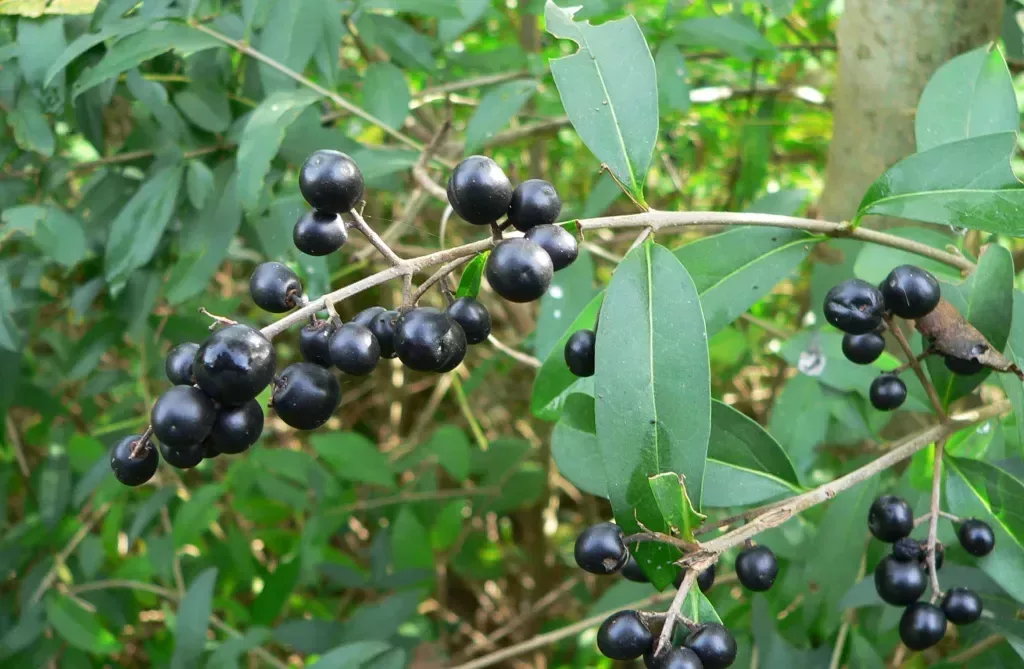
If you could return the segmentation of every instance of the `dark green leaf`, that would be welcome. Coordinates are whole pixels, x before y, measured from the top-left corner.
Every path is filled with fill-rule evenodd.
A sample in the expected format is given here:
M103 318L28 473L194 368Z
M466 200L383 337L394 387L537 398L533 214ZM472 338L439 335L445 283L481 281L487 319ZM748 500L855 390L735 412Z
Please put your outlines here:
M463 16L459 3L451 0L362 0L361 7L365 9L380 9L411 13L436 18L442 18L457 19Z
M714 607L704 594L696 587L692 587L688 593L682 605L681 610L684 616L697 623L717 623L721 625L722 621Z
M960 271L946 264L906 251L876 244L865 244L857 257L854 269L856 277L877 285L885 278L894 267L905 264L910 264L927 270L940 279L959 281L961 277ZM955 241L951 232L922 227L890 228L886 233L923 243L941 250Z
M592 386L592 379L579 379L570 372L564 361L564 347L572 333L581 329L593 329L604 296L602 292L591 300L558 341L551 348L551 353L544 361L535 378L531 399L531 411L536 417L546 420L558 420L561 405L567 395L570 388L580 385Z
M40 105L30 90L26 89L18 96L16 107L9 113L8 122L13 132L14 138L19 147L26 151L36 152L48 157L52 156L55 146L55 139Z
M39 499L40 515L46 528L52 529L63 517L70 500L71 486L71 476L68 457L62 446L53 446L43 466L40 480Z
M65 70L68 65L84 53L113 36L128 36L146 28L152 23L147 19L136 17L132 18L114 21L102 26L96 33L84 33L71 42L48 68L42 82L44 86L48 86L52 80Z
M71 645L82 650L99 655L112 655L120 652L121 646L113 634L102 626L97 615L88 611L72 600L62 595L54 594L46 600L47 620L54 628L58 635Z
M392 549L394 553L394 567L399 570L412 569L422 569L431 572L434 567L434 560L428 533L413 511L411 505L404 505L399 511L393 522L391 531Z
M805 474L809 472L815 460L815 448L825 440L830 420L826 391L816 378L802 374L797 374L786 381L774 404L768 425L769 432L785 451L789 459L793 462L798 473Z
M646 478L668 471L683 475L691 501L700 509L711 418L710 376L706 332L696 287L677 257L663 247L648 242L630 253L618 267L607 289L597 341L595 387L595 412L599 449L607 477L609 495L617 522L629 533L639 531L641 524L655 531L664 531L665 522L651 492ZM655 561L671 558L672 550L644 543L637 549L638 557ZM654 584L663 588L672 579L664 578Z
M368 44L378 46L391 56L398 65L406 69L432 71L436 68L434 52L440 47L433 39L416 31L413 27L393 16L386 16L370 12L360 13L356 22L357 28L360 34Z
M783 480L761 472L751 470L708 458L703 484L704 494L702 504L705 508L729 508L756 505L787 496L798 494L803 490Z
M174 102L188 120L200 128L212 133L221 133L228 129L232 120L232 116L226 91L212 86L199 86L193 85L174 95Z
M372 603L364 604L344 623L343 638L347 641L381 641L391 638L408 619L415 614L424 593L414 590L407 590Z
M343 479L373 484L392 489L397 488L387 458L378 450L375 444L362 435L352 432L329 434L317 434L311 440L311 444L319 456L332 467L336 475Z
M745 60L757 58L767 59L773 57L775 52L774 46L761 34L749 20L738 19L730 16L718 16L689 19L679 24L673 35L681 44L717 48L735 57Z
M297 72L303 72L324 36L323 26L329 21L340 22L337 13L330 14L333 3L320 0L294 0L290 2L270 2L270 13L259 37L258 45L261 52ZM268 94L296 89L296 82L275 68L261 63L258 68L264 91Z
M456 480L463 481L467 479L469 475L471 454L471 447L469 439L463 431L453 425L444 425L435 430L428 442L422 448L436 457L440 465Z
M756 422L732 407L716 400L712 402L711 423L711 436L709 441L708 456L724 464L770 475L798 489L800 484L798 475L791 461L777 441Z
M28 236L41 253L67 268L75 266L84 259L88 251L87 241L83 224L79 219L54 206L32 205L24 205L5 209L0 215L3 227L0 231L0 238L13 233L19 233Z
M401 69L389 63L372 63L366 70L363 87L364 105L367 111L388 126L394 128L400 128L409 112L410 94L408 83Z
M187 669L197 666L207 643L207 631L212 610L214 592L218 573L217 568L213 567L204 570L192 581L177 611L177 626L175 632L175 644L171 665L172 669Z
M217 503L224 492L223 486L218 483L206 485L192 491L192 495L190 499L180 506L174 520L174 532L175 546L179 547L192 542L197 539L205 532L212 521L217 518L220 512Z
M209 196L214 191L214 174L207 165L200 160L189 160L186 177L186 189L190 203L198 210L203 209Z
M17 41L18 63L26 83L35 88L42 89L48 86L46 74L48 64L55 53L63 52L67 46L64 33L64 18L58 17L33 20L22 18L17 21ZM63 90L63 78L55 86Z
M446 43L452 42L482 18L492 4L490 0L456 0L463 18L443 18L438 21L438 37L441 42Z
M506 82L490 89L482 98L479 105L468 122L465 135L465 153L472 153L484 145L494 134L505 128L537 91L538 82L530 79L523 79Z
M562 9L549 0L545 8L546 30L557 38L573 40L579 47L578 53L549 61L556 86L570 120L585 145L605 164L638 202L643 202L643 187L658 131L658 90L654 63L640 27L632 16L595 26L573 20L574 9Z
M166 486L159 489L144 502L134 514L131 525L128 531L128 542L130 546L136 539L140 537L150 524L160 512L176 495L176 488L172 486Z
M672 110L680 112L686 112L691 108L690 92L690 85L688 81L688 72L685 59L677 46L670 42L665 42L659 47L655 58L660 106L663 112Z
M1018 214L1024 205L1024 185L1013 175L1009 160L1016 148L1017 140L1016 133L999 133L948 143L906 158L892 167L870 187L859 206L858 215L884 215L1018 236L1024 235L1024 223Z
M657 505L669 527L673 529L673 534L687 541L694 541L693 531L702 524L706 516L694 510L681 477L674 473L668 472L650 477L648 480Z
M252 622L258 625L271 625L281 614L285 609L288 599L298 582L300 574L301 561L296 558L286 562L279 563L274 571L265 580L265 584L263 589L252 603L250 610L252 618Z
M378 641L358 641L335 648L322 656L314 663L309 665L308 669L352 669L364 666L368 666L368 662L389 649L388 644Z
M988 44L958 56L942 65L932 76L920 97L915 120L915 133L918 151L926 151L939 145L983 135L1017 131L1020 126L1019 112L1011 76L1001 52L994 44Z
M462 274L456 293L456 297L471 297L476 298L479 293L481 285L483 272L489 252L489 250L477 256L467 264Z
M220 643L215 650L209 657L205 665L205 669L237 669L242 655L251 650L267 642L271 635L269 629L258 627L252 627L245 630L244 636L229 639Z
M15 358L20 361L22 334L15 318L19 306L5 267L0 266L0 349L19 355Z
M593 284L594 276L594 263L590 253L582 248L576 261L568 267L556 273L548 290L541 299L534 339L534 352L541 360L548 359L560 337L566 333L566 329L594 297L596 290Z
M608 497L606 478L603 462L597 456L599 452L597 439L593 397L579 393L573 393L568 396L563 406L561 419L556 425L551 437L552 455L561 474L574 485L584 492L604 498Z

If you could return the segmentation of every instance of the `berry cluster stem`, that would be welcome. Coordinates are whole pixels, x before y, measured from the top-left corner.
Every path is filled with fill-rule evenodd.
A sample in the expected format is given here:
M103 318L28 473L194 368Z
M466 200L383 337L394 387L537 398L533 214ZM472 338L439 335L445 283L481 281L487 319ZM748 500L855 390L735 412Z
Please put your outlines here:
M696 580L698 573L712 564L715 560L707 560L701 564L693 565L686 569L683 579L669 607L659 636L655 643L654 654L658 655L661 650L672 647L672 636L676 625L682 618L681 610L689 592Z
M142 456L149 447L151 447L150 440L153 433L153 429L151 424L134 444L130 456L131 459L137 459Z
M352 218L350 225L360 231L380 254L384 256L393 266L398 266L403 264L403 259L396 254L391 248L367 223L359 211L352 209L349 213Z

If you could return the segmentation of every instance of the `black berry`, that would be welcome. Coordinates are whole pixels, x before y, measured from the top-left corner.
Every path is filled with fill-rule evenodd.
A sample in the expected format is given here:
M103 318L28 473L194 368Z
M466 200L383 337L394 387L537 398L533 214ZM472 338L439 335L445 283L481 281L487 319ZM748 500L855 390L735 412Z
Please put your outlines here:
M203 442L180 447L171 447L165 444L160 444L160 454L164 461L176 468L183 469L189 469L198 465L204 458L204 446Z
M551 259L554 271L558 271L570 265L577 259L579 251L577 240L573 235L560 226L556 225L543 225L532 228L526 232L525 238L541 246L547 253Z
M554 269L551 257L540 245L524 238L514 238L501 241L494 248L488 257L485 268L485 274L488 281L497 294L509 301L522 303L539 299L547 290L551 282Z
M364 376L369 374L376 368L381 356L380 344L368 328L353 321L343 325L334 332L329 341L329 353L330 361L344 373L356 376Z
M911 650L919 651L932 647L941 641L945 634L946 628L946 617L942 610L931 604L923 602L917 602L907 607L900 620L899 627L899 632L902 642Z
M824 313L827 321L844 332L851 334L865 334L878 329L882 322L885 306L882 294L876 287L860 279L851 279L834 286L826 296L824 304Z
M457 368L463 361L467 352L468 346L464 332L459 324L455 321L451 321L452 340L453 345L450 349L448 359L436 371L443 373L449 372Z
M648 583L649 579L640 567L634 557L630 555L621 570L622 575L628 580L639 583Z
M477 225L488 225L495 222L507 213L512 199L513 191L510 181L500 167L490 158L478 155L467 157L456 166L447 184L447 195L454 212L469 223Z
M857 335L845 334L842 341L842 351L847 359L857 364L870 364L877 360L885 348L885 341L882 335L875 332Z
M958 527L958 537L961 544L966 551L972 555L979 557L987 556L993 549L995 542L994 534L989 524L977 519L967 519Z
M935 277L927 271L911 265L903 265L893 269L880 286L886 308L896 315L908 319L916 319L928 315L937 305L942 297L939 284Z
M165 373L173 385L190 385L194 384L193 363L200 344L187 342L174 347L169 353L165 361Z
M880 597L889 604L905 606L911 604L919 599L927 587L927 580L924 572L918 564L913 562L902 562L890 555L883 558L876 568L874 575L876 590Z
M976 374L982 371L985 367L982 363L974 359L967 360L952 356L944 356L944 361L946 368L955 374L959 375L968 376Z
M143 484L150 480L156 471L159 461L159 457L155 449L151 444L144 449L137 459L131 458L132 450L143 435L132 435L124 438L115 445L111 452L111 468L118 481L125 485L135 487Z
M664 651L656 656L650 653L645 654L644 658L646 669L705 669L698 655L688 648L679 648L677 647Z
M593 330L580 330L573 333L567 341L564 350L564 358L567 366L574 375L581 377L593 376L595 372L596 334Z
M715 580L715 565L711 565L697 576L696 581L700 590L705 593L709 591L713 585Z
M329 348L329 342L336 329L333 323L328 320L319 320L305 326L299 331L299 349L305 361L327 367L332 364Z
M587 528L578 536L574 548L574 556L578 565L587 572L600 575L607 575L618 571L623 568L630 556L624 543L621 528L611 523L600 523Z
M395 327L394 346L399 358L407 367L419 371L439 371L450 363L453 357L465 356L466 338L461 328L443 312L431 307L413 308L399 317Z
M396 322L399 317L399 313L395 310L388 310L377 313L370 321L369 328L371 332L377 340L380 347L380 355L384 358L395 358L397 354L394 341L395 329Z
M741 584L750 590L758 592L767 591L774 584L778 571L778 563L775 555L767 546L754 546L742 550L736 558L735 567L737 577Z
M201 346L197 354L193 368L195 379L200 388L215 400L224 404L237 405L254 398L268 385L274 376L276 365L276 353L270 341L260 331L245 325L238 324L221 329L210 336Z
M202 442L209 434L217 415L216 407L211 399L199 389L192 386L180 385L168 389L158 398L151 411L151 422L154 434L160 442L171 447L180 447Z
M519 184L513 192L508 212L508 219L517 230L525 232L536 226L551 224L557 221L562 207L561 201L553 185L548 182L537 179L531 179Z
M208 440L203 443L204 453L204 459L213 459L218 457L222 454L211 441Z
M308 430L317 428L324 424L339 407L341 399L341 390L338 381L330 371L323 367L309 363L299 362L286 367L275 381L272 399L272 404L279 417L288 425L297 429Z
M375 318L386 311L383 306L375 306L363 310L356 314L351 321L364 326L370 328Z
M347 242L348 236L347 229L340 215L333 213L315 210L303 214L297 221L293 230L293 241L297 249L305 254L313 256L326 256L340 249Z
M465 296L457 299L447 307L446 314L462 327L468 344L473 345L483 342L487 339L491 331L491 319L488 310L477 300L471 297Z
M650 630L637 611L626 610L614 613L605 620L600 627L597 634L597 645L602 654L611 659L620 660L632 660L640 657L651 649L654 639L653 635Z
M875 537L882 541L891 543L908 536L913 528L913 511L907 502L897 496L889 495L882 495L873 502L869 510L868 519L868 525L871 532Z
M219 453L232 454L242 453L256 443L262 433L264 424L264 413L259 403L254 399L238 406L222 407L218 412L216 420L207 440Z
M907 388L903 381L893 374L883 374L874 379L869 389L869 398L871 403L876 409L884 411L895 410L903 404L907 396Z
M723 625L716 623L706 623L687 638L684 645L695 653L700 659L705 669L725 669L734 663L737 653L737 645L733 636Z
M315 209L330 213L339 214L352 210L362 197L364 186L363 176L355 162L347 155L341 152L332 150L322 150L314 153L304 162L299 174L299 188L305 200Z
M896 540L893 546L892 553L893 557L902 562L920 562L925 558L925 553L920 542L909 537L903 537Z
M980 619L983 609L982 599L972 590L965 588L951 588L944 596L941 602L941 608L949 622L958 625L970 624Z
M276 262L266 262L257 266L251 276L249 281L250 295L254 303L262 309L271 313L285 313L297 305L302 293L301 283L296 273L283 264Z

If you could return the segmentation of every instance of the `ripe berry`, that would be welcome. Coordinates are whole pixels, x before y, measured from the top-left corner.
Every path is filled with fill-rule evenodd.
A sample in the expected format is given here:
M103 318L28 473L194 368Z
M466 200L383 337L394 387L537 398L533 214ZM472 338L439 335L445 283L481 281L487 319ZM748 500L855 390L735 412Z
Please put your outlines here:
M646 669L704 669L704 666L697 654L687 648L680 648L672 648L655 656L650 653L645 654L644 658Z
M283 313L289 311L297 304L302 292L302 287L298 277L291 269L281 263L273 262L266 262L257 266L250 278L249 284L251 297L256 305L262 309L271 313Z
M918 600L927 587L927 580L924 572L916 562L901 562L891 555L884 557L875 570L874 579L877 593L886 602L893 605L908 605Z
M351 157L341 152L332 150L322 150L314 153L307 159L300 170L299 179L300 191L307 202L315 209L330 213L339 214L352 210L362 197L364 188L364 179L358 167Z
M317 210L313 210L303 214L297 221L293 230L293 241L297 249L305 254L313 256L326 256L340 249L347 242L348 236L347 229L340 215Z
M628 610L617 612L608 617L599 628L597 635L597 645L602 654L611 659L620 660L632 660L640 657L650 650L654 640L652 633L637 611Z
M850 334L864 334L874 331L881 325L885 306L882 294L876 287L860 279L849 279L833 287L826 296L824 304L824 314L828 322L839 329Z
M216 407L211 399L199 389L192 386L180 385L169 389L158 398L151 411L151 422L154 434L160 442L171 447L180 447L202 442L209 434L217 415Z
M554 271L558 271L570 265L577 259L579 251L577 240L573 235L560 226L556 225L543 225L534 227L526 232L525 238L536 243L542 247L551 258Z
M490 284L497 294L509 301L523 303L539 299L547 290L551 282L554 269L551 257L541 246L525 238L514 238L501 241L494 248L488 257L485 267L485 274Z
M577 538L574 548L574 556L578 565L587 572L600 575L605 575L617 572L625 565L630 556L624 543L621 528L612 523L601 523L586 528Z
M452 337L454 344L447 360L436 371L443 373L449 372L457 368L463 361L467 352L467 342L464 332L459 324L455 321L451 321Z
M343 325L334 332L329 341L329 358L331 362L346 374L357 376L365 376L372 372L376 367L380 359L380 346L368 327L352 322Z
M397 353L395 349L395 326L400 314L395 310L388 310L377 313L370 322L369 328L371 332L377 340L380 347L381 357L390 359L396 357Z
M175 385L191 385L195 382L192 369L195 356L199 349L199 343L187 342L174 347L169 353L165 361L165 371L168 379Z
M711 565L697 576L696 582L701 591L705 593L709 591L713 585L715 580L715 565ZM683 582L686 569L679 571L674 580L674 586L678 589Z
M306 361L326 367L332 365L329 349L329 341L336 329L333 323L329 320L319 320L305 326L299 331L299 350Z
M466 296L457 299L448 306L445 313L462 327L468 344L474 345L485 341L491 332L491 320L488 310L478 301L471 297Z
M399 358L407 367L419 371L439 371L461 352L464 358L466 339L461 327L443 312L431 307L413 308L399 317L395 327L394 346Z
M495 222L507 213L512 199L513 191L510 181L500 167L489 157L474 155L465 159L456 166L447 184L447 194L449 202L456 214L471 224L480 225L488 225Z
M232 454L242 453L256 443L262 433L264 424L264 413L259 403L255 399L238 406L230 407L223 407L219 410L211 432L206 441L214 447L219 453Z
M994 533L988 524L978 519L966 519L958 529L958 537L961 544L966 551L972 555L979 557L987 556L993 549L995 541Z
M596 334L593 330L580 330L573 333L567 341L564 350L564 358L567 366L574 375L581 377L593 376L595 372Z
M272 399L272 405L278 415L286 424L297 429L310 430L317 428L324 424L339 407L341 399L341 390L338 381L328 369L310 363L300 362L286 367L275 381Z
M125 485L134 487L141 485L151 479L155 472L159 462L159 456L151 444L143 450L137 459L131 459L131 453L136 443L143 435L131 435L124 438L113 447L110 460L111 468L118 481Z
M513 192L508 212L508 220L518 231L525 232L536 226L552 224L557 220L562 208L562 203L553 185L548 182L537 179L531 179L519 184Z
M864 365L874 363L885 349L885 341L882 335L874 332L859 335L845 334L842 341L842 351L846 358L852 362Z
M742 550L736 558L735 567L737 577L741 584L750 590L757 592L767 591L773 584L778 573L778 563L775 555L767 546L754 546Z
M371 325L376 317L386 311L383 306L375 306L362 310L353 317L352 322L371 328Z
M737 653L737 645L733 636L723 625L716 623L708 623L703 625L685 641L684 646L693 651L700 659L705 669L725 669L734 663Z
M976 374L982 371L986 367L981 363L974 359L966 360L956 357L948 355L944 357L944 362L947 369L955 374L959 375L968 376Z
M963 625L975 622L981 617L983 606L981 598L972 590L965 588L951 588L945 595L941 602L941 608L949 622L958 625Z
M632 555L630 555L621 570L622 575L628 580L639 583L648 583L649 579L648 578Z
M893 374L883 374L874 379L869 389L869 398L872 404L876 409L884 411L895 410L903 404L907 396L907 388L903 381Z
M880 286L886 308L902 318L915 319L923 317L930 313L940 301L941 293L939 283L930 272L911 265L902 265L892 270Z
M892 552L893 557L902 562L921 562L925 557L925 553L920 542L909 537L903 537L895 541Z
M203 455L205 459L213 459L218 457L222 454L216 447L213 443L208 440L202 443L204 451Z
M873 502L869 510L868 519L868 525L871 532L879 540L890 543L909 536L913 528L913 513L911 507L902 499L893 495L882 495Z
M196 382L203 391L215 400L224 404L237 405L254 398L268 385L274 376L276 365L276 353L270 341L260 331L245 325L238 324L221 329L212 334L201 346L196 356L193 368Z
M161 443L159 447L161 457L164 461L178 469L189 469L198 465L204 459L204 443L199 443L191 444L180 447L172 447Z
M907 607L900 620L899 629L900 638L909 649L919 651L932 647L941 641L945 634L946 628L946 617L942 610L932 604L923 602L917 602Z

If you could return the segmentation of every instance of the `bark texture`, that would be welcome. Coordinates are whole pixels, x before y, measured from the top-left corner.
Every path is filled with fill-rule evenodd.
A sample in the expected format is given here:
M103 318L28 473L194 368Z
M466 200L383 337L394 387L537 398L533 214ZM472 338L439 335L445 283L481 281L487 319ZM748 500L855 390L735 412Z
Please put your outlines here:
M887 168L915 151L914 114L921 92L934 71L950 58L995 39L1000 29L1004 0L847 0L838 26L839 68L837 89L834 98L834 130L829 152L825 188L820 207L821 215L828 220L848 220L853 216L865 191Z

